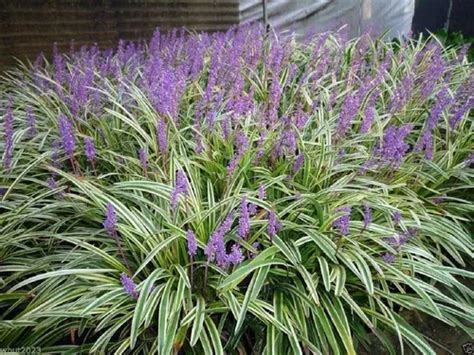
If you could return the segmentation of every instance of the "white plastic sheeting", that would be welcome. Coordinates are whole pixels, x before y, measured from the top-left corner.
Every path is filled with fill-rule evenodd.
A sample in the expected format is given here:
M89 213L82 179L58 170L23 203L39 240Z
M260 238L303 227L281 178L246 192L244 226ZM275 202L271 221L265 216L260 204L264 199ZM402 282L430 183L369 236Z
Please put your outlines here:
M267 0L267 15L269 24L274 28L281 30L292 30L303 37L306 33L321 32L338 29L345 25L349 37L354 37L368 31L380 33L386 30L389 37L397 37L401 35L408 35L411 30L411 26L414 13L414 0ZM263 21L263 0L239 0L240 23L252 21Z

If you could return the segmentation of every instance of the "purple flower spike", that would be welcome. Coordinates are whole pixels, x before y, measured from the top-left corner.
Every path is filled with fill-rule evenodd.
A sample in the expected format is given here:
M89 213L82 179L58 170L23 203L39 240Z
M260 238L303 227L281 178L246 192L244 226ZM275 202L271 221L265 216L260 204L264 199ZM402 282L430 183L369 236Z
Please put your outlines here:
M246 136L243 132L238 132L236 136L235 142L236 152L230 161L228 166L227 167L228 174L229 176L233 174L239 163L243 155L244 155L248 148L249 144L248 138Z
M56 189L57 188L57 184L53 176L49 176L51 177L48 177L47 181L48 187L52 190Z
M387 252L382 255L382 259L385 263L390 264L392 264L395 260L395 256L391 253L390 253Z
M278 220L276 213L272 210L268 212L267 218L268 220L267 231L270 237L271 242L272 241L274 236L278 233L281 228L281 224Z
M343 235L347 235L349 232L349 226L351 214L351 207L349 206L345 206L336 209L336 213L342 213L340 212L344 213L334 221L332 227L338 229L340 234Z
M439 93L436 98L436 102L427 120L427 128L431 130L435 128L439 120L440 116L446 107L450 105L451 101L452 101L450 96L446 87L444 87Z
M9 98L5 117L4 120L4 135L5 145L4 152L5 150L3 164L5 169L9 169L11 165L12 156L13 152L13 117L12 102Z
M372 221L372 212L370 206L367 204L369 203L364 203L364 211L363 215L364 221L364 226L363 228L365 231Z
M59 117L59 128L65 153L71 158L74 156L75 147L76 141L75 143L74 129L72 123L67 119L65 115L61 114Z
M252 203L249 203L248 207L248 211L250 216L254 216L257 212L257 205Z
M171 206L173 210L176 210L178 202L178 197L183 194L183 195L187 195L188 191L188 184L186 176L183 170L179 170L178 172L177 170L176 180L176 184L175 188L172 192L171 197Z
M106 230L110 236L115 237L116 235L117 229L116 231L117 223L117 219L115 211L113 204L109 202L107 205L106 210L106 218L103 223L103 225Z
M166 153L168 148L167 133L167 129L166 124L164 120L160 120L157 125L156 129L157 131L157 135L158 147L161 153L164 154Z
M370 97L364 112L364 116L360 127L360 133L365 133L369 132L370 129L374 120L375 114L375 102L378 96L379 96L379 92L375 91Z
M393 222L395 226L399 225L401 221L401 213L397 211L398 212L393 213L392 218Z
M413 128L413 124L406 124L400 127L390 126L385 130L383 138L381 142L377 144L374 150L374 155L383 163L387 163L391 164L393 168L398 169L410 146L404 141Z
M295 174L300 170L304 163L304 155L305 154L301 153L296 157L296 159L293 166L293 174Z
M241 203L239 222L239 224L238 235L245 240L249 233L250 229L250 223L248 205L245 197L243 197Z
M242 156L246 151L248 149L249 143L248 139L244 133L242 132L238 132L236 136L236 144L237 152L238 156Z
M260 185L258 189L258 198L261 200L265 200L266 198L266 192L265 187L264 185Z
M240 246L238 244L234 244L231 249L231 253L229 254L227 258L227 262L228 264L237 265L241 263L244 259Z
M208 258L208 262L213 262L215 259L220 267L226 267L228 258L227 257L224 239L224 237L231 229L234 217L232 211L226 218L223 222L213 233L209 239L208 243L205 248L204 253Z
M192 230L188 230L186 235L187 241L187 243L188 253L190 257L194 257L197 253L197 244L196 237L193 231Z
M474 99L468 99L466 102L454 111L451 118L450 117L449 123L452 129L454 129L458 123L459 122L461 121L463 117L470 109L474 107Z
M432 160L433 158L433 139L431 130L427 129L425 129L421 134L421 136L415 147L415 152L420 152L424 151L424 155L426 160Z
M89 162L94 162L96 158L96 151L95 147L94 142L91 137L85 137L84 140L84 148L86 157Z
M143 169L146 174L148 167L148 158L146 150L144 148L140 148L138 152L139 156L139 159L141 163Z
M384 239L385 242L398 251L404 245L413 237L417 234L417 230L413 228L411 228L406 232L401 234L397 233L392 236L386 237Z
M125 292L133 298L136 299L138 298L138 294L136 290L136 285L134 281L125 273L121 273L120 278L120 280L125 291Z
M346 98L344 102L338 119L337 126L338 135L341 137L345 136L347 132L351 127L353 118L355 117L359 109L360 101L360 97L355 93L353 94L349 94Z

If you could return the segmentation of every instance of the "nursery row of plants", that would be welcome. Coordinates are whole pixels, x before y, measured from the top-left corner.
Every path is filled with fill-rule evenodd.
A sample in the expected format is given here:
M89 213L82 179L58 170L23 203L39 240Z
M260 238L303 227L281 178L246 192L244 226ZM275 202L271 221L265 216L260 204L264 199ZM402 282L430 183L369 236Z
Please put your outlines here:
M265 32L260 26L250 25L211 34L174 30L163 34L157 29L149 43L120 41L116 49L101 49L96 46L73 48L67 53L55 52L3 74L0 85L1 142L0 209L0 347L35 346L46 352L82 353L239 354L356 354L380 342L388 353L435 353L436 339L427 338L402 316L406 310L425 314L473 336L473 291L463 283L474 275L468 268L473 256L472 240L473 132L474 76L464 48L445 48L433 38L385 42L367 35L348 41L342 31L317 34L298 42L292 34Z

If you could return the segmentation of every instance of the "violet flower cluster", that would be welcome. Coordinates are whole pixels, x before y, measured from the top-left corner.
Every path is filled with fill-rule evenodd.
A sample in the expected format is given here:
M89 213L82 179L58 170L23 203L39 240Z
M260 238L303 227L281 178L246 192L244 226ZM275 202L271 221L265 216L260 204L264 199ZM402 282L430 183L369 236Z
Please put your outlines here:
M103 223L103 225L105 229L110 236L115 237L117 233L117 218L114 206L113 204L109 202L106 207L106 217Z
M172 192L171 195L170 201L172 209L176 210L178 204L178 200L179 196L184 195L185 197L188 193L188 181L186 176L183 170L178 170L176 176L176 182L175 187Z
M196 237L193 231L192 230L188 230L186 234L187 244L188 254L191 258L192 257L196 256L197 252L197 244Z
M121 273L120 278L121 283L123 288L128 295L135 299L138 299L138 294L136 290L136 285L134 281L125 273Z
M240 245L234 243L231 248L231 252L227 254L227 250L225 240L225 235L231 230L234 218L234 214L232 211L217 229L213 233L209 239L204 251L208 261L210 263L215 261L219 267L226 268L230 265L237 265L243 261L243 257Z
M344 206L336 209L335 212L342 215L335 219L332 224L333 228L337 229L339 233L340 234L344 236L348 234L349 232L349 227L351 215L351 207L349 206Z
M196 211L178 210L178 203L192 191L198 201L204 187L198 179L191 186L188 177L209 179L215 196L224 196L242 181L247 195L241 198L238 214L230 213L209 237L204 252L208 262L223 268L239 264L269 244L250 228L261 225L271 244L285 223L278 218L287 215L284 206L277 205L284 190L294 194L286 198L312 213L306 202L322 175L335 176L360 163L360 176L372 168L373 176L389 181L400 172L403 163L412 163L412 148L432 161L434 148L457 141L459 133L465 133L469 127L463 121L473 107L474 80L455 68L459 64L445 62L443 49L433 41L413 57L409 44L402 42L396 51L371 48L369 37L363 37L350 48L340 33L333 34L340 42L336 47L327 32L308 40L303 55L295 56L293 39L267 32L261 26L246 25L221 33L190 35L183 29L164 34L157 30L148 44L120 41L116 49L103 50L96 45L61 54L55 44L51 63L40 57L33 64L31 79L38 97L45 96L51 107L60 107L62 113L53 119L51 136L42 131L50 122L39 122L41 108L33 102L14 107L9 99L3 121L3 165L6 170L12 169L15 128L19 138L33 144L45 137L44 144L51 154L53 168L68 169L61 164L61 148L74 165L85 161L96 169L97 152L111 154L123 169L142 169L145 180L172 185L169 201L174 221L180 222L183 214L191 218ZM349 235L353 205L336 208L332 227L340 237ZM108 202L103 226L108 235L117 238L117 215L113 204ZM376 228L371 206L365 201L362 210L363 233L370 233ZM384 240L397 251L410 239L413 232L397 232ZM186 233L186 248L191 259L199 256L196 234L189 228ZM466 170L474 161L474 153L462 148L456 165ZM136 298L136 286L131 278L122 273L121 281L126 293ZM125 145L141 163L126 167L127 157L119 152ZM60 181L57 175L48 171L44 176L49 187L56 190ZM392 217L397 231L408 222L401 223L401 213L395 212ZM83 177L102 183L107 181L100 172ZM381 259L393 264L397 254L386 252ZM173 167L186 162L187 173L178 169L173 183ZM128 130L137 130L139 139L132 134L111 138ZM315 182L307 191L302 188L314 176ZM368 151L371 158L364 162L360 151ZM239 217L234 236L231 232L235 217ZM111 115L112 106L124 120ZM255 195L260 200L257 205L249 202ZM434 197L432 203L442 203L441 197ZM202 168L206 173L200 175L193 170ZM26 129L26 137L20 136L20 129ZM114 95L105 94L112 86ZM240 166L243 174L237 175Z
M96 150L94 142L92 138L90 137L85 137L84 140L84 149L87 160L92 163L95 162L96 156Z
M76 143L73 125L72 123L65 115L61 114L58 119L59 125L59 129L61 136L64 151L68 157L72 158L74 155Z
M248 235L250 231L250 219L249 206L245 197L243 197L241 201L240 213L239 222L238 234L240 238L245 239Z

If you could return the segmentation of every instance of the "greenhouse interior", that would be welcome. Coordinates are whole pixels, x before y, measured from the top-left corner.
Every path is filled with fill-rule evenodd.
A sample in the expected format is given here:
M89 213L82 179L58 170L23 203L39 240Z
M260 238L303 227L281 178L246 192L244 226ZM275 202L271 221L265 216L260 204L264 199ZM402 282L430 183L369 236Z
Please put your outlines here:
M474 354L474 73L474 0L0 0L0 354L50 354L271 355Z

